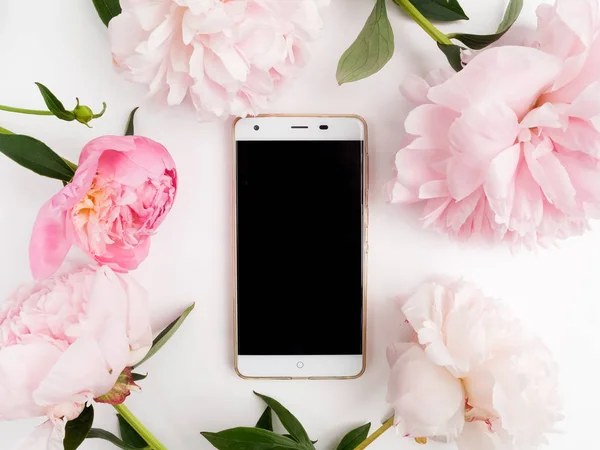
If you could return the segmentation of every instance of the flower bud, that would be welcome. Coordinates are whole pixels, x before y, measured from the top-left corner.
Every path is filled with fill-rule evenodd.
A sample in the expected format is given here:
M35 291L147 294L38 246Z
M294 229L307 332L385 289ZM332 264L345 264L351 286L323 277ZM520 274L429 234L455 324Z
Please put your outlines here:
M103 103L103 108L101 112L97 114L94 114L91 108L84 105L80 105L79 98L76 98L77 102L76 106L73 111L74 116L77 121L89 127L89 122L93 119L101 117L105 112L107 107L106 103Z
M81 123L86 125L94 118L94 114L92 110L87 106L77 105L73 111L76 120Z

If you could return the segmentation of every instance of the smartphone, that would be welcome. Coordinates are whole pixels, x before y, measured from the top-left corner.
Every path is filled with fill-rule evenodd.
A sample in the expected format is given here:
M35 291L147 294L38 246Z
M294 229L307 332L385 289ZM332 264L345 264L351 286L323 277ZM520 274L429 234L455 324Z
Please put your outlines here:
M357 116L261 116L236 120L234 127L234 274L235 370L243 378L294 379L357 378L364 372L366 364L366 280L368 212L367 197L367 129L365 121Z

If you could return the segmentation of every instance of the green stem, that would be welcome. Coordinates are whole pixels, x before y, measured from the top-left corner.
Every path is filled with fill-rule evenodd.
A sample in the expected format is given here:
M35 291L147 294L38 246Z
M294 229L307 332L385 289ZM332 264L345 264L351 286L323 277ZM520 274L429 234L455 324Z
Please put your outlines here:
M18 108L2 105L0 105L0 110L4 111L24 114L35 115L46 116L50 116L54 115L53 113L49 111L35 110Z
M139 435L144 439L151 449L156 450L168 450L134 415L124 404L120 405L113 405L116 410Z
M393 426L394 420L394 416L392 416L382 424L383 425L379 428L364 441L355 448L355 450L362 450L369 446L369 445L383 434L389 429Z
M401 6L412 19L433 39L440 44L452 45L452 43L448 36L435 27L409 0L394 0L397 4Z

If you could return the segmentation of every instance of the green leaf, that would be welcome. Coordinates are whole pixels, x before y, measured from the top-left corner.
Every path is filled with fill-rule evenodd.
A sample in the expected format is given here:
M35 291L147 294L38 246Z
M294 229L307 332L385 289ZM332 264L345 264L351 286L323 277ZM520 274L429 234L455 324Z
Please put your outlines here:
M460 72L463 68L461 57L461 53L462 47L455 45L449 45L438 43L438 46L440 49L446 56L451 66L455 71Z
M148 374L144 374L132 373L132 377L133 381L139 381L143 380L147 378Z
M294 440L292 436L288 434L283 434L283 436L287 437ZM313 444L315 444L319 441L317 440L312 440L311 443Z
M12 134L0 134L0 152L20 165L40 175L68 182L73 178L75 172L62 158L42 142L29 136Z
M121 14L122 11L119 0L92 0L100 18L107 27L111 19Z
M91 428L87 436L87 439L101 439L107 441L111 443L117 447L123 450L142 450L151 449L145 442L143 447L129 445L124 442L113 434L105 430L101 429Z
M272 410L268 405L267 407L259 419L255 427L258 428L270 431L273 431Z
M258 428L249 428L241 427L218 432L220 433L211 433L205 432L201 433L214 447L220 450L306 450L310 448L289 438L282 436L271 431Z
M134 134L134 121L135 115L139 107L135 107L130 113L126 127L125 136L133 136Z
M158 352L169 340L173 336L189 315L195 307L195 303L194 303L184 311L180 317L174 321L169 325L154 339L152 347L148 353L140 362L136 364L133 368L136 368L148 360Z
M469 17L465 13L458 1L459 0L409 0L426 18L431 20L447 22L461 20L469 20Z
M509 4L505 12L505 15L497 30L497 33L507 32L514 24L520 15L523 8L523 0L510 0Z
M87 406L77 418L67 422L65 430L65 437L63 441L64 446L64 450L76 450L86 438L92 426L94 418L94 411L92 406Z
M383 68L393 55L394 51L394 37L392 28L387 15L385 0L377 0L374 8L357 38L349 48L343 54L338 64L336 76L339 84L357 81L369 77Z
M121 437L124 443L130 446L137 448L144 448L149 446L144 439L125 419L121 414L117 414L119 425Z
M447 35L452 39L458 40L473 50L480 50L499 40L514 24L518 18L523 8L523 0L511 0L506 10L504 17L495 34L481 35L459 33Z
M75 115L73 112L66 110L63 104L47 87L37 81L36 84L42 96L49 111L51 112L58 118L65 121L71 121L75 120Z
M10 130L0 127L0 134L15 134L10 131Z
M262 395L256 392L253 392L258 396L272 409L279 419L284 427L296 441L307 446L307 448L314 448L310 439L306 431L297 418L291 414L288 410L277 401L267 396Z
M371 426L371 422L367 424L353 430L346 434L338 446L336 450L353 450L368 437L368 434Z

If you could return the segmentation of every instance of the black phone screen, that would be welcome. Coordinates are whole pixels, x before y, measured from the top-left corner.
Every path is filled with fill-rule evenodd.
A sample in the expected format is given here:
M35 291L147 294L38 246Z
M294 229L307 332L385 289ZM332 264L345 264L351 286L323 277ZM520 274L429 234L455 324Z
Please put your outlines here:
M238 353L244 355L362 355L363 304L364 218L363 141L238 141L236 146L237 170L236 194L237 236L236 246Z

